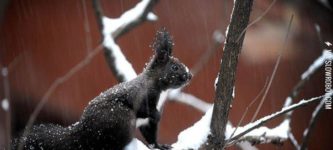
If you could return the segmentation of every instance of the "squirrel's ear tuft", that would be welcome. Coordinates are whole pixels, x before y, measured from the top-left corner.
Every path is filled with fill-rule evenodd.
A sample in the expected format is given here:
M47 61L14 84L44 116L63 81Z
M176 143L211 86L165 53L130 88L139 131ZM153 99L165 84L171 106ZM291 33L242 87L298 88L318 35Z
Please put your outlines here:
M163 27L156 33L154 41L152 45L153 50L154 50L157 57L158 60L163 62L168 60L172 53L172 49L174 44L170 35L167 31L165 27Z

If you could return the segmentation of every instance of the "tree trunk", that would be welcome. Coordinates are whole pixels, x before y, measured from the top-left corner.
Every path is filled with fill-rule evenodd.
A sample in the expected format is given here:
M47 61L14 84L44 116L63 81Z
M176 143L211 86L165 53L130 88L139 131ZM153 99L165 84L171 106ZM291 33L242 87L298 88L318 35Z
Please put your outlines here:
M233 99L232 93L234 88L235 80L235 76L238 60L239 55L241 50L245 34L242 34L243 30L245 30L248 24L251 10L253 2L253 0L235 0L234 6L232 14L231 21L227 30L226 41L224 48L224 52L222 58L215 95L213 113L211 124L211 134L208 138L208 142L201 147L204 149L214 149L219 150L224 148L225 142L225 128L228 121L228 117L230 105Z

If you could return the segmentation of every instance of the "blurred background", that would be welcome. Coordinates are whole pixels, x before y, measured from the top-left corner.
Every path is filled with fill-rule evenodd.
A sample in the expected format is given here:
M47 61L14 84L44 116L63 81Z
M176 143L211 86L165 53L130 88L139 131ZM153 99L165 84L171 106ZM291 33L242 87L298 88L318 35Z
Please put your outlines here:
M8 67L8 79L10 90L10 119L5 111L0 108L0 150L5 145L8 133L15 137L21 132L31 113L49 87L58 77L62 76L83 59L100 44L101 38L91 0L0 0L0 57L1 67ZM278 54L282 49L287 26L291 14L295 15L287 45L268 96L258 117L264 116L281 109L285 99L298 81L301 75L308 67L322 52L322 41L328 41L333 42L333 13L331 0L278 0L266 16L247 31L237 71L236 86L236 95L230 114L230 120L234 125L239 121L246 108L264 86L266 80L272 73ZM189 1L169 0L160 0L154 9L155 14L160 18L155 22L146 22L122 36L117 41L123 52L138 73L142 71L145 64L153 54L150 46L156 30L164 26L172 33L175 43L174 54L191 69L200 59L214 45L213 34L215 30L224 33L229 22L233 0L193 0ZM69 125L77 121L87 103L101 92L118 83L107 65L101 51L89 64L60 86L52 94L37 119L36 123L55 123L63 125ZM178 133L188 127L201 118L202 112L190 106L175 102L166 102L159 130L159 143L175 143ZM209 59L205 67L193 77L191 83L184 89L189 93L212 104L214 97L214 83L219 67L223 45L222 43ZM333 110L324 110L321 114L309 142L309 149L333 149ZM292 118L292 130L297 140L301 141L303 131L307 126L313 110L316 105L310 105L294 112ZM322 67L305 86L296 100L318 96L324 94L324 71ZM106 15L110 17L118 17L139 2L135 0L101 0ZM271 5L272 0L255 0L251 17L251 21L261 15ZM269 144L257 146L261 149L294 149L288 140L283 146L276 146ZM259 102L249 109L243 125L249 122ZM0 79L0 99L4 99L4 78ZM270 128L277 125L281 122L282 117L267 124ZM319 38L315 29L315 23L321 27L321 37ZM6 125L7 120L11 120L10 130Z

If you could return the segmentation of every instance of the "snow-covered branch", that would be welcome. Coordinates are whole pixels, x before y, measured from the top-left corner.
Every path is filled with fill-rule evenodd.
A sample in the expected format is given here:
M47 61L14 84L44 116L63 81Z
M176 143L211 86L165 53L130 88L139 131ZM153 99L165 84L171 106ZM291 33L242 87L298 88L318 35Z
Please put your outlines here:
M309 138L311 133L312 133L313 129L318 118L320 113L322 110L325 104L325 100L329 97L329 93L327 94L326 94L325 98L319 103L313 112L310 121L308 128L305 129L303 135L302 144L300 146L300 150L305 150L308 143ZM331 92L332 94L332 91Z
M157 20L157 16L151 12L153 7L157 2L157 0L143 0L136 5L136 6L122 14L119 18L110 18L103 15L101 4L100 6L99 0L94 0L94 6L96 14L99 23L104 49L105 47L105 55L107 63L112 71L116 77L118 81L122 82L124 81L128 81L136 77L137 75L131 64L126 58L122 52L120 48L116 43L116 39L120 36L129 31L143 22L147 20L154 21L152 20Z
M333 55L331 51L327 49L324 49L321 56L315 60L313 64L302 74L301 79L306 79L310 76L324 64L325 60L333 60ZM327 41L327 45L330 45L329 41L328 43Z
M328 96L332 96L333 92L325 95L317 97L312 98L308 100L302 100L298 103L289 106L282 109L282 110L262 118L258 120L243 127L239 127L236 133L236 136L230 138L231 134L236 129L229 123L227 124L225 133L226 139L230 141L226 146L230 146L234 144L237 144L241 141L246 141L255 144L271 143L278 144L288 139L288 134L290 130L290 118L285 118L283 122L274 128L260 127L267 122L291 111L314 102L318 101L323 98ZM198 149L207 141L207 137L211 134L210 126L213 108L212 106L201 119L192 126L182 131L178 136L177 142L172 145L174 149Z
M181 91L181 89L175 89L177 90L172 90L168 93L168 97L170 100L180 102L186 104L195 108L203 112L204 114L210 107L211 109L212 104L205 102L205 101L198 98L191 94L187 93Z
M236 136L229 138L231 139L230 142L232 142L235 140L237 140L247 136L247 135L251 135L250 131L251 132L255 129L261 126L267 122L273 119L289 112L296 109L309 104L317 101L327 96L332 96L333 93L332 92L325 95L312 98L308 100L301 100L301 101L297 103L284 108L282 108L282 110L262 118L252 123L250 123L243 127L238 130ZM287 120L285 120L285 124L290 122ZM283 134L287 137L289 135L285 134ZM281 131L280 131L278 135L281 134ZM287 127L285 125L281 127ZM258 136L262 135L263 134L259 134ZM254 132L257 133L261 133L259 132ZM280 128L282 129L284 128ZM283 137L285 137L284 135ZM267 136L267 133L266 134Z

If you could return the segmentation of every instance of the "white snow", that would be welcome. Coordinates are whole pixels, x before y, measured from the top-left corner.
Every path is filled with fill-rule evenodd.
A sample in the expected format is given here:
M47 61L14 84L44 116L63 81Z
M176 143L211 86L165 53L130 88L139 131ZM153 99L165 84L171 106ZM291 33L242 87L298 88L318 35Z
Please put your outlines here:
M126 150L150 150L148 147L139 140L135 138L133 138L131 142L123 149Z
M184 149L198 149L207 139L207 137L210 133L210 125L213 109L213 107L211 107L201 119L192 126L188 128L183 131L178 135L178 139L176 143L172 144L173 149L177 150Z
M333 58L333 54L332 54L331 50L324 49L322 55L314 61L314 62L308 69L308 70L303 73L301 77L303 79L307 78L307 77L320 67L322 66L326 59L327 60L332 60Z
M104 46L108 48L108 50L111 50L115 60L115 64L114 64L117 70L117 73L123 75L125 79L125 81L128 81L134 79L137 75L131 64L128 62L123 53L122 53L120 48L111 37L112 36L106 36L105 35L104 40L103 42Z
M217 87L218 79L219 78L219 73L217 74L217 77L215 78L215 81L214 81L214 89L216 90ZM222 60L221 60L222 61ZM222 62L221 63L222 63Z
M232 97L235 98L235 87L234 85L233 90Z
M321 30L319 25L316 23L315 22L315 26L316 32L320 33L320 29Z
M215 30L213 33L213 37L214 41L219 42L217 43L222 43L225 39L224 35L218 30Z
M3 110L8 111L9 109L9 103L7 99L6 98L2 100L1 105Z
M292 101L292 98L291 97L287 97L287 99L286 99L283 107L287 107L291 105Z
M332 46L333 45L329 42L327 41L324 43L328 46Z
M156 108L158 111L161 111L162 107L163 107L165 102L166 102L168 95L168 94L170 90L165 90L167 91L163 91L160 95L160 97L157 105Z
M158 20L158 16L151 12L150 11L147 15L147 20L152 21L157 21Z
M137 128L143 125L144 125L148 124L149 120L148 118L140 119L142 118L137 118L136 121L136 126Z
M142 1L138 3L135 7L129 10L122 14L119 18L113 19L107 17L103 17L102 20L104 26L103 33L105 35L109 35L112 33L116 34L116 30L117 31L121 30L130 24L134 22L138 21L143 14L147 6L150 2L150 0L142 0ZM153 13L148 13L147 15L147 19L150 20L155 20L157 19L156 15L152 14Z
M119 34L120 30L121 31L130 24L135 22L138 21L143 14L144 12L151 0L142 0L142 1L138 3L135 7L129 10L124 13L118 18L113 19L103 16L102 18L103 28L103 33L104 39L103 44L107 49L112 51L113 57L115 60L115 68L116 66L117 73L123 75L125 79L125 81L128 81L136 77L137 75L131 64L126 60L126 58L121 51L120 47L118 46L114 40L114 37ZM150 11L147 15L147 19L152 21L157 20L157 16L151 12Z
M2 71L2 76L6 77L7 75L8 77L8 69L6 68L2 68L1 73Z

